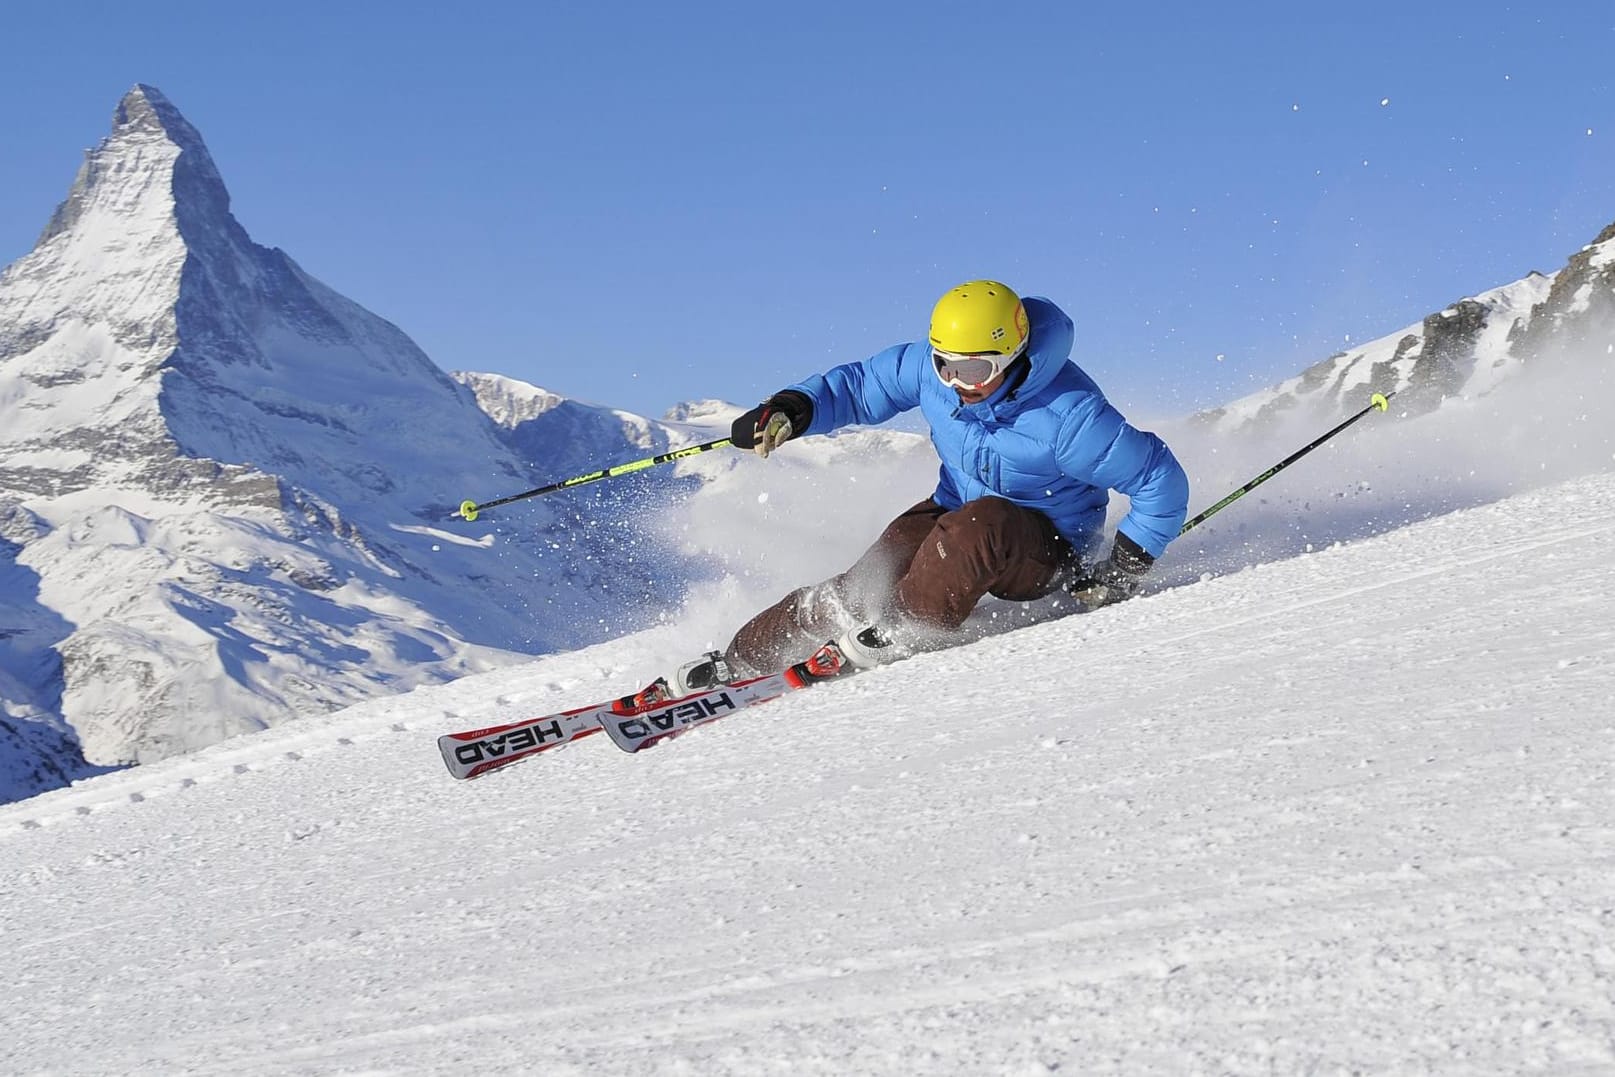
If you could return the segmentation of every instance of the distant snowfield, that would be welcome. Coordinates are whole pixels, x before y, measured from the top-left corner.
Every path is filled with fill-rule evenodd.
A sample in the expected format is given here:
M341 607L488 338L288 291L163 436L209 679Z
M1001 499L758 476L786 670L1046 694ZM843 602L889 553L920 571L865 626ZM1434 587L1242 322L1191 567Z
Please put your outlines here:
M898 665L778 701L633 757L597 738L469 784L448 780L432 743L438 734L586 702L633 687L718 626L682 624L288 725L0 808L0 1072L992 1073L1611 1072L1615 1052L1615 475L1600 474Z

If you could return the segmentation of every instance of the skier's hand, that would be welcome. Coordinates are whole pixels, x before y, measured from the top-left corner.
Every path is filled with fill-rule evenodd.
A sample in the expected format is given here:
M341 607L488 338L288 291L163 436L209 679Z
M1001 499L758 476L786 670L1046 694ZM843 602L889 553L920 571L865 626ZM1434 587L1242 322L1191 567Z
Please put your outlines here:
M1068 581L1064 589L1090 610L1132 598L1139 590L1143 577L1155 560L1131 539L1118 531L1110 556Z
M731 432L731 441L736 447L752 450L765 459L781 444L799 435L811 425L813 414L812 402L806 395L794 390L783 390L734 420Z

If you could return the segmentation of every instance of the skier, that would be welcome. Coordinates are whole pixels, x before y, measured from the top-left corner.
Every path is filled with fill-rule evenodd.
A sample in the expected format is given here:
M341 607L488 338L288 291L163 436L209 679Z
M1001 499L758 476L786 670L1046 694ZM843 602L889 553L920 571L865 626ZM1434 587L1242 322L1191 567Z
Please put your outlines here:
M790 439L856 424L875 425L918 406L927 420L942 466L935 492L893 520L859 561L841 575L794 591L745 623L724 651L709 653L649 687L641 697L678 696L808 661L819 675L832 676L847 666L866 668L949 642L983 595L1028 602L1063 588L1089 609L1126 599L1178 532L1187 514L1188 481L1176 458L1158 436L1132 428L1070 357L1074 323L1053 301L1021 297L1002 283L978 279L952 288L934 305L928 341L895 345L861 362L845 364L779 391L734 421L732 443L765 458ZM1081 558L1097 544L1111 489L1132 499L1108 556L1084 569Z

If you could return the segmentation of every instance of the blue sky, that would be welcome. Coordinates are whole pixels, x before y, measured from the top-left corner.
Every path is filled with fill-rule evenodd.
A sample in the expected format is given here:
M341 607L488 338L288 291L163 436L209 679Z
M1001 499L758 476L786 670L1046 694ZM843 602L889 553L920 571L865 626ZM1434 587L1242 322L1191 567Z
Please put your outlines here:
M1395 331L1458 298L1561 263L1615 218L1615 9L1604 3L1153 4L1136 14L1117 4L377 4L43 3L7 3L0 52L5 153L0 154L0 264L24 254L70 185L82 151L106 135L115 103L138 80L161 88L206 138L249 234L407 331L442 367L510 373L564 394L654 415L681 399L720 397L747 404L804 375L921 335L934 298L957 281L987 275L1056 300L1077 318L1077 359L1134 415L1176 415L1255 391L1346 345Z

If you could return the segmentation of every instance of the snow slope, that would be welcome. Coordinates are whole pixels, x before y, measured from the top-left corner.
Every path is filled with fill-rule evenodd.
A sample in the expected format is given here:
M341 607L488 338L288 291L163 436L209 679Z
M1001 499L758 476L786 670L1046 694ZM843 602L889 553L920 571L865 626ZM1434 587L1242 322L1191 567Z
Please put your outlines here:
M1123 607L1026 628L790 697L631 758L597 738L470 784L447 780L432 744L438 734L592 700L636 684L722 623L721 611L692 611L682 624L302 721L0 808L1 1072L995 1073L1612 1072L1615 1050L1615 474L1601 473L1140 599Z

